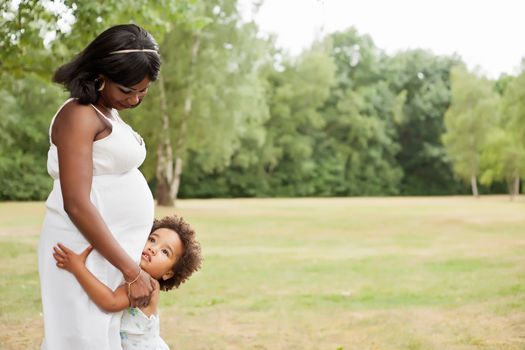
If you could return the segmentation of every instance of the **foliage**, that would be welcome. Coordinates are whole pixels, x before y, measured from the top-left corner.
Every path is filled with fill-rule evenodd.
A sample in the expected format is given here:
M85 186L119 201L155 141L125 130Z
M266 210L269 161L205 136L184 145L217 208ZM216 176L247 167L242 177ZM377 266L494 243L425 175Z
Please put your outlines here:
M324 179L323 173L325 168L330 170L331 184L317 184L323 195L365 195L398 194L402 172L395 159L399 149L395 127L395 120L405 102L404 92L396 96L382 77L384 67L382 55L368 36L360 36L353 28L343 32L332 34L327 40L331 48L331 54L337 66L336 78L337 84L332 88L330 96L322 109L326 122L324 133L316 140L319 163L316 168L317 178ZM335 166L339 167L338 181L334 183Z
M48 126L52 115L67 96L49 82L52 72L61 64L67 61L105 28L118 23L134 22L150 30L160 44L163 63L160 81L153 84L141 108L123 113L145 138L149 154L142 169L153 188L157 186L160 146L167 144L171 172L179 160L183 165L181 197L408 195L465 193L467 189L461 181L470 173L480 174L486 192L499 191L503 182L523 176L524 130L523 77L503 76L494 83L465 72L450 72L462 62L458 57L439 56L423 50L412 50L388 55L375 45L371 37L352 28L322 37L298 57L289 57L275 47L274 38L262 39L256 24L242 21L235 0L199 1L195 0L63 1L61 10L44 1L22 0L0 4L0 64L2 69L1 126L5 136L0 141L0 199L42 199L48 191L51 182L45 171ZM473 108L467 102L473 95L476 101ZM71 29L67 30L67 18L72 18Z
M3 73L3 85L0 91L0 127L4 136L0 139L0 200L40 200L45 198L49 192L52 181L46 172L46 156L49 145L48 130L49 120L64 97L59 88L49 84L33 73L22 79L14 79Z
M173 154L173 162L180 161L184 164L183 178L196 177L195 172L208 173L223 170L233 162L247 161L248 157L234 159L234 154L244 143L261 144L264 136L263 122L268 118L267 106L262 83L259 79L258 70L264 59L263 42L256 37L256 28L253 23L242 23L234 0L207 2L195 8L195 14L207 19L207 23L201 27L182 26L173 28L167 34L162 44L163 56L163 82L151 92L155 97L146 102L152 112L146 122L137 121L137 126L143 130L147 137L147 142L157 148L157 160L149 159L145 170L152 175L156 169L158 180L159 144L167 142L168 152ZM159 118L159 107L164 104L167 115ZM164 172L172 172L170 164ZM165 101L161 98L164 93Z
M452 171L448 157L441 141L441 136L445 130L443 117L450 104L450 69L459 63L459 59L452 57L435 56L429 52L420 50L413 50L399 53L392 57L387 58L385 77L394 91L398 93L406 92L406 100L403 110L403 123L396 124L397 134L401 149L396 158L403 171L404 176L401 182L401 194L442 194L461 193L463 186L455 180Z
M525 73L519 74L519 76L507 83L501 104L501 116L494 125L492 133L483 154L482 161L484 168L482 182L489 184L496 180L501 180L506 181L513 194L511 183L525 176L525 85Z
M463 66L453 67L451 74L451 84L452 102L445 115L446 132L443 136L443 141L454 166L455 173L467 183L480 175L480 160L483 149L486 145L489 134L498 121L499 95L494 90L492 82L468 72Z
M58 13L50 11L45 5L43 1L33 0L20 0L17 7L14 1L4 1L0 2L0 68L3 73L8 73L18 77L23 76L28 72L36 72L42 75L48 74L50 68L53 64L53 58L50 54L50 50L44 43L47 34L59 32L60 17Z

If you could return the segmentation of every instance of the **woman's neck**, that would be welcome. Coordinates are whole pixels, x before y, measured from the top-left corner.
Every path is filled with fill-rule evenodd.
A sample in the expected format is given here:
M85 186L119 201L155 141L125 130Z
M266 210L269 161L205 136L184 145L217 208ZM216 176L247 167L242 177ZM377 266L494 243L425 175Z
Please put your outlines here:
M113 118L113 115L112 108L107 107L107 106L101 98L99 98L95 104L96 107L108 118Z

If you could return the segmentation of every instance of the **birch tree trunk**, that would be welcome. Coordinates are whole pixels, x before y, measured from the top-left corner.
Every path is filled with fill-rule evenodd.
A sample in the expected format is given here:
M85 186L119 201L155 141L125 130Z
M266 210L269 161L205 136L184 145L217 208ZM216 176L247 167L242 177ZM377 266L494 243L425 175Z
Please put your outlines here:
M174 206L178 195L181 181L181 177L183 168L184 158L186 151L186 145L188 137L188 121L191 115L192 110L193 92L193 84L195 77L194 73L200 44L200 37L197 35L194 40L191 52L191 59L189 69L189 79L187 89L187 94L185 99L183 113L181 117L181 121L179 133L177 138L175 160L175 166L173 170L173 175L170 186L170 195Z
M515 175L513 181L510 192L511 194L511 202L518 194L519 196L520 179L519 175Z
M175 165L174 172L170 188L170 195L174 203L177 198L180 186L181 181L181 177L183 165L183 153L185 150L187 134L187 120L191 112L192 96L190 90L189 90L185 100L184 114L181 123L180 129L177 140Z
M475 175L472 175L471 178L471 184L472 194L476 197L478 197L479 196L477 184L477 180Z
M167 104L164 81L162 71L159 75L160 103L160 109L162 121L162 128L160 134L160 138L157 147L157 156L156 177L157 181L156 194L157 204L164 206L173 206L174 204L170 189L173 178L173 156L171 140L169 126L170 128L170 120L167 108Z

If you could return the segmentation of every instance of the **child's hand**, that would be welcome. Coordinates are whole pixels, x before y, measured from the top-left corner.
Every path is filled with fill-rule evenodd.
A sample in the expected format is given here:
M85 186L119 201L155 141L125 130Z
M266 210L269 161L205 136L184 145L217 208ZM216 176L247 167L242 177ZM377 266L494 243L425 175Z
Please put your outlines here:
M53 247L54 251L53 256L57 262L57 266L70 272L74 274L84 267L87 257L93 249L93 246L88 246L82 253L78 254L66 247L60 243L58 243L58 248L57 246Z

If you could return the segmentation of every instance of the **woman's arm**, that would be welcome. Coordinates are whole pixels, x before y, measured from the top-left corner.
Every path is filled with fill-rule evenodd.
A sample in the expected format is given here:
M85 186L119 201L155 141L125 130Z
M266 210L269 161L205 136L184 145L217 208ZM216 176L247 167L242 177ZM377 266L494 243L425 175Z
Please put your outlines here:
M65 269L73 274L89 296L100 308L107 312L116 312L124 309L130 306L126 286L122 286L113 291L99 280L86 268L85 263L87 257L93 248L91 246L85 249L81 254L77 254L63 245L59 243L58 247L54 247L54 251L53 255L59 268Z
M69 217L92 246L113 265L121 271L128 282L136 277L140 270L138 266L124 250L112 235L97 209L90 200L91 185L93 176L92 151L93 142L98 134L105 130L105 126L90 106L85 106L74 103L69 103L62 110L57 117L52 129L52 141L57 146L58 154L60 179L64 208ZM131 306L139 306L146 305L149 301L153 287L150 276L146 273L142 273L138 280L131 286Z

